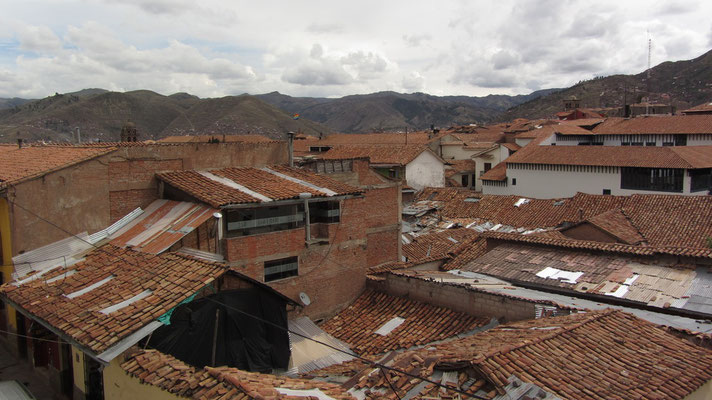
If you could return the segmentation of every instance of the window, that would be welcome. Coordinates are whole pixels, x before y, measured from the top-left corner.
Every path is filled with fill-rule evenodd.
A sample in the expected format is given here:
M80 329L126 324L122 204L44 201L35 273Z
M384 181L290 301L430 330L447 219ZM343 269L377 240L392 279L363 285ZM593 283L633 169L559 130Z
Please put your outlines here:
M512 185L516 185L517 180L515 179L517 178L512 178Z
M611 190L609 189L603 189L603 190L602 194L605 195L611 195Z
M289 257L289 258L267 261L264 264L264 281L268 282L286 278L298 275L298 257Z
M633 146L643 146L644 143L642 142L631 142L630 145Z
M264 207L245 209L228 210L226 219L227 229L227 237L244 236L297 228L304 225L304 214L303 205L300 204L296 205L291 205L271 207Z
M651 143L651 141L647 141L646 143L645 141L645 146L656 146L656 142L652 141Z
M337 201L323 201L321 202L314 202L309 204L310 219L310 223L338 223L340 220L340 203Z
M484 170L485 172L490 170L492 166L492 164L490 163L484 163Z
M468 187L469 185L469 176L467 175L462 175L461 180L462 186L464 187Z
M683 188L684 169L660 168L636 168L626 167L621 169L621 189L642 190L674 192L682 192Z
M679 135L675 135L674 138L674 146L686 146L687 144L687 135L681 134Z
M690 170L691 182L691 191L694 192L708 190L712 190L712 169Z

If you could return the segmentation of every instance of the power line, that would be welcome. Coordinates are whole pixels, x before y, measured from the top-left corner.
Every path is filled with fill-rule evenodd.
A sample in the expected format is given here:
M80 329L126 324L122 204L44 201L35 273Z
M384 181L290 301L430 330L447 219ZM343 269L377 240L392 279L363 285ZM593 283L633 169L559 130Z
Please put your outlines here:
M417 375L395 368L387 366L354 353L349 352L329 344L294 331L252 314L218 301L209 297L205 297L206 300L210 301L266 324L313 342L327 347L331 349L358 359L383 370L391 371L397 373L432 384L438 387L443 388L474 399L488 400L487 398L472 394ZM11 203L17 206L27 212L67 234L83 241L89 244L96 249L112 257L115 257L124 261L130 261L121 256L105 251L100 247L78 236L15 202ZM154 275L154 277L161 278L156 272L146 269L141 270ZM386 381L399 399L401 399L391 384L390 380L386 377ZM142 283L140 283L142 289L145 289ZM129 263L137 267L136 264Z

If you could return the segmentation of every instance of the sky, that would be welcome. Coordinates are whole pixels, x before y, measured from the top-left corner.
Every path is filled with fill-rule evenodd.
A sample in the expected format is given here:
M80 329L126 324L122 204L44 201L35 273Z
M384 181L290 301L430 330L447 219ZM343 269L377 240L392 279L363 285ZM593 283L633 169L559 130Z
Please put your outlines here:
M677 1L477 0L362 0L358 1L124 0L0 0L0 97L37 98L89 88L101 88L116 91L147 89L166 95L183 91L202 97L279 92L293 96L331 97L387 91L449 95L527 94L538 89L568 87L582 80L619 73L634 74L646 70L648 61L648 38L652 39L651 64L699 57L712 48L712 2L700 0Z

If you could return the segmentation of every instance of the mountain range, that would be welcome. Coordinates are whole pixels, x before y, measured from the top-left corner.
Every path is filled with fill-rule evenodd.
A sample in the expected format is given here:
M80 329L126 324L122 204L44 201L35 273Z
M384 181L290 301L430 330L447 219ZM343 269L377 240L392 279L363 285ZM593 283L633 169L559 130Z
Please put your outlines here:
M314 136L337 132L349 133L415 130L456 125L549 117L562 110L562 100L575 96L581 100L582 107L618 107L647 99L672 104L680 109L712 100L712 51L692 60L663 63L637 75L616 75L587 80L565 89L547 89L519 96L493 95L481 97L457 96L435 96L423 93L404 94L393 92L382 92L333 98L293 97L276 92L257 95L243 95L204 99L187 93L178 93L167 96L146 90L112 92L101 89L85 89L74 93L58 94L37 100L16 98L0 99L0 141L9 142L21 138L28 140L71 141L78 127L83 140L118 141L121 128L127 121L135 122L141 139L156 139L171 135L194 134L261 134L275 138L283 138L286 131L300 131Z

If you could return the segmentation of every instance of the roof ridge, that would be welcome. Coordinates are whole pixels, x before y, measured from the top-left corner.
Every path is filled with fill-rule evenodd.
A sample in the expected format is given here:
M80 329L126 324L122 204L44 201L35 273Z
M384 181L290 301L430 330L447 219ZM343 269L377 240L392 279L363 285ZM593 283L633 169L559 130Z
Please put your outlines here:
M643 245L647 246L649 242L648 238L646 236L640 229L633 221L631 217L624 207L619 207L620 211L624 216L626 219L636 231L644 240L644 244L641 241L641 245Z

